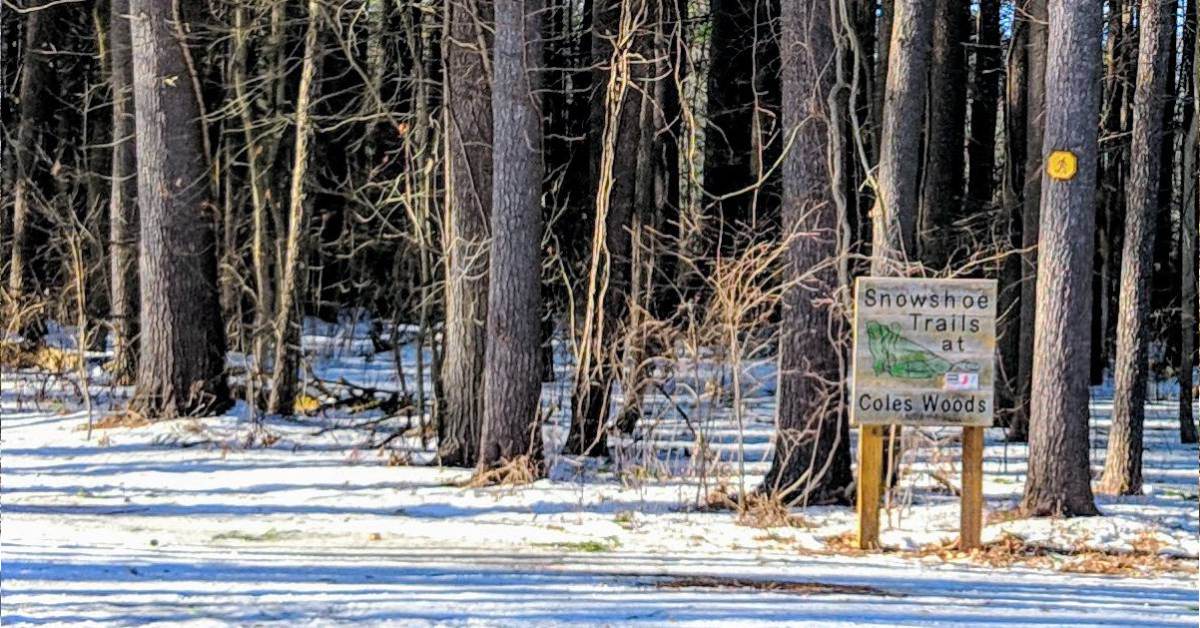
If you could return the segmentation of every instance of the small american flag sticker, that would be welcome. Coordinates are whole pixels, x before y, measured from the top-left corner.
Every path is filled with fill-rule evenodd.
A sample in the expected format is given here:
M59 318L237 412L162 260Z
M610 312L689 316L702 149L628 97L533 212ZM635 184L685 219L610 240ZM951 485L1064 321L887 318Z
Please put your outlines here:
M954 373L945 373L944 389L956 391L972 391L979 389L979 373Z

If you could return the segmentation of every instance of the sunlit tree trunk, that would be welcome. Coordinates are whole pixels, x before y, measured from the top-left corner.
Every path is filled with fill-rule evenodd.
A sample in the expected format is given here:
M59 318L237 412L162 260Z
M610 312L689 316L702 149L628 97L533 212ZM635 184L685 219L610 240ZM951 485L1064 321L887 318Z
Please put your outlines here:
M1042 173L1039 260L1029 439L1028 471L1021 510L1030 516L1074 516L1098 514L1091 487L1088 451L1091 284L1097 167L1099 95L1098 78L1102 13L1096 5L1070 0L1051 0L1048 9L1049 24L1045 87L1044 147L1074 153L1078 159L1077 173L1068 180L1056 180Z
M1141 5L1137 79L1133 108L1133 127L1127 195L1114 377L1114 405L1104 470L1097 490L1111 494L1140 494L1142 483L1143 424L1147 376L1147 348L1150 330L1149 311L1149 285L1158 206L1160 169L1162 165L1160 146L1164 136L1162 108L1169 87L1165 67L1170 49L1168 38L1174 36L1175 1L1143 0Z
M445 80L446 201L443 238L446 255L444 350L441 375L445 394L438 425L440 461L447 466L473 466L477 460L483 413L483 380L485 357L488 284L488 224L492 202L492 122L490 62L491 42L492 0L446 0L447 36L444 51L446 65Z
M541 148L541 122L537 109L537 64L540 57L540 30L542 0L496 0L492 95L493 129L493 184L486 352L484 378L484 416L479 466L491 467L528 455L533 461L542 458L539 409L541 375L540 326L540 294L542 218L540 201L542 173Z
M893 274L910 260L916 259L916 223L919 199L920 155L927 83L925 77L929 64L935 0L895 0L892 32L881 131L881 143L877 176L877 197L873 217L872 275Z
M832 178L829 167L831 121L828 100L834 84L835 62L831 1L816 0L804 3L784 2L781 12L782 38L783 129L793 142L783 161L783 232L788 248L786 281L793 282L784 294L781 314L775 449L772 464L760 490L781 495L786 501L809 503L847 502L851 477L848 427L841 383L844 379L840 349L833 339L844 337L844 315L832 309L837 300L829 297L839 288L836 262L839 251L838 209L832 197Z
M318 53L317 46L321 8L318 0L309 0L305 40L295 117L295 136L289 194L289 206L286 225L286 239L274 321L275 339L274 357L267 409L270 414L292 414L296 393L298 361L300 350L300 266L302 262L301 240L308 221L305 198L305 180L308 172L309 142L312 134L310 113Z
M202 146L199 105L172 16L173 0L130 0L138 171L140 311L141 332L137 384L133 406L142 413L153 416L199 415L224 409L230 401L224 372L225 340L219 309L213 212Z

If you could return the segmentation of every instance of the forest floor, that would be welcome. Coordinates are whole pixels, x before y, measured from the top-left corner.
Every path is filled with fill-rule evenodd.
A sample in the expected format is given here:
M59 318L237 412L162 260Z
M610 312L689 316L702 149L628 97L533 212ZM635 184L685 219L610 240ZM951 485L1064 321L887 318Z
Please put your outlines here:
M90 416L76 377L31 370L6 371L0 379L0 488L2 623L188 625L378 623L477 625L794 623L846 624L1197 625L1198 447L1179 445L1174 401L1148 404L1144 495L1097 498L1101 518L1021 520L1007 516L1021 495L1026 449L1006 442L1000 429L988 430L985 455L986 548L967 555L949 548L957 535L957 445L951 431L912 430L901 482L884 513L881 553L851 550L854 510L846 507L811 507L775 521L708 507L710 495L756 485L770 460L774 373L768 361L740 365L745 413L734 413L720 387L731 369L699 361L651 394L638 439L619 443L617 462L602 465L553 456L551 478L523 486L465 488L470 470L433 467L416 417L385 418L379 411L328 407L297 419L252 421L243 403L226 416L115 426L128 390L106 385L95 354ZM338 379L380 389L413 390L417 380L416 351L403 349L404 383L397 379L391 353L376 354L361 328L309 325L304 344L331 393ZM544 401L553 418L544 432L551 449L562 438L569 382L560 363L558 379L545 387ZM1111 404L1106 388L1093 390L1092 463L1099 473ZM379 445L388 435L412 426L407 436Z

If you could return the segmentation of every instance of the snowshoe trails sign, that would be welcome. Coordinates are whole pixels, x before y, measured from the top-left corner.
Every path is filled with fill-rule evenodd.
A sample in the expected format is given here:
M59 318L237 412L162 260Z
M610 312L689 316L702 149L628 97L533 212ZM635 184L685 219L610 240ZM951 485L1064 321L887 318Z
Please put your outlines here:
M994 412L996 289L995 280L860 277L856 282L851 417L853 425L906 425L991 426Z

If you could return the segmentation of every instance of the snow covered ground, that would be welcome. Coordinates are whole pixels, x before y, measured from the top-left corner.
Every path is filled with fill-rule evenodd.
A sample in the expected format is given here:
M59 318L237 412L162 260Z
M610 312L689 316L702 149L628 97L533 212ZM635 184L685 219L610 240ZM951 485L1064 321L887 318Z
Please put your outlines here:
M1 621L6 624L333 624L337 623L531 625L571 623L741 625L768 622L843 624L1197 625L1197 447L1179 445L1173 403L1163 400L1149 405L1144 496L1097 499L1104 517L1072 520L1009 520L994 515L983 541L1016 537L1041 550L1042 561L1004 564L927 549L957 537L958 501L944 485L957 483L955 442L936 431L917 431L905 478L884 517L883 543L896 551L864 554L845 550L836 540L854 529L854 512L848 508L808 508L794 527L762 528L739 524L734 513L695 508L716 487L754 484L769 462L773 386L769 362L745 365L745 410L740 421L714 386L681 377L653 395L644 424L652 425L617 468L555 458L552 478L525 487L462 488L469 471L428 466L419 428L379 449L386 436L421 420L339 409L292 421L253 422L241 403L227 416L87 431L88 416L73 379L27 371L0 376ZM311 324L305 340L322 378L410 392L417 384L415 350L404 349L405 383L396 378L391 353L374 355L363 335ZM1003 442L1002 430L989 430L985 462L987 511L1000 514L1015 505L1023 481L1025 448ZM1112 576L1079 565L1082 553L1116 556L1135 550L1162 558L1158 568ZM545 431L551 444L562 439L565 378L546 386L544 400L555 418ZM1093 464L1100 468L1110 403L1100 388L1093 402ZM93 420L100 421L129 391L107 387L95 366ZM697 380L725 378L721 367L678 368Z

